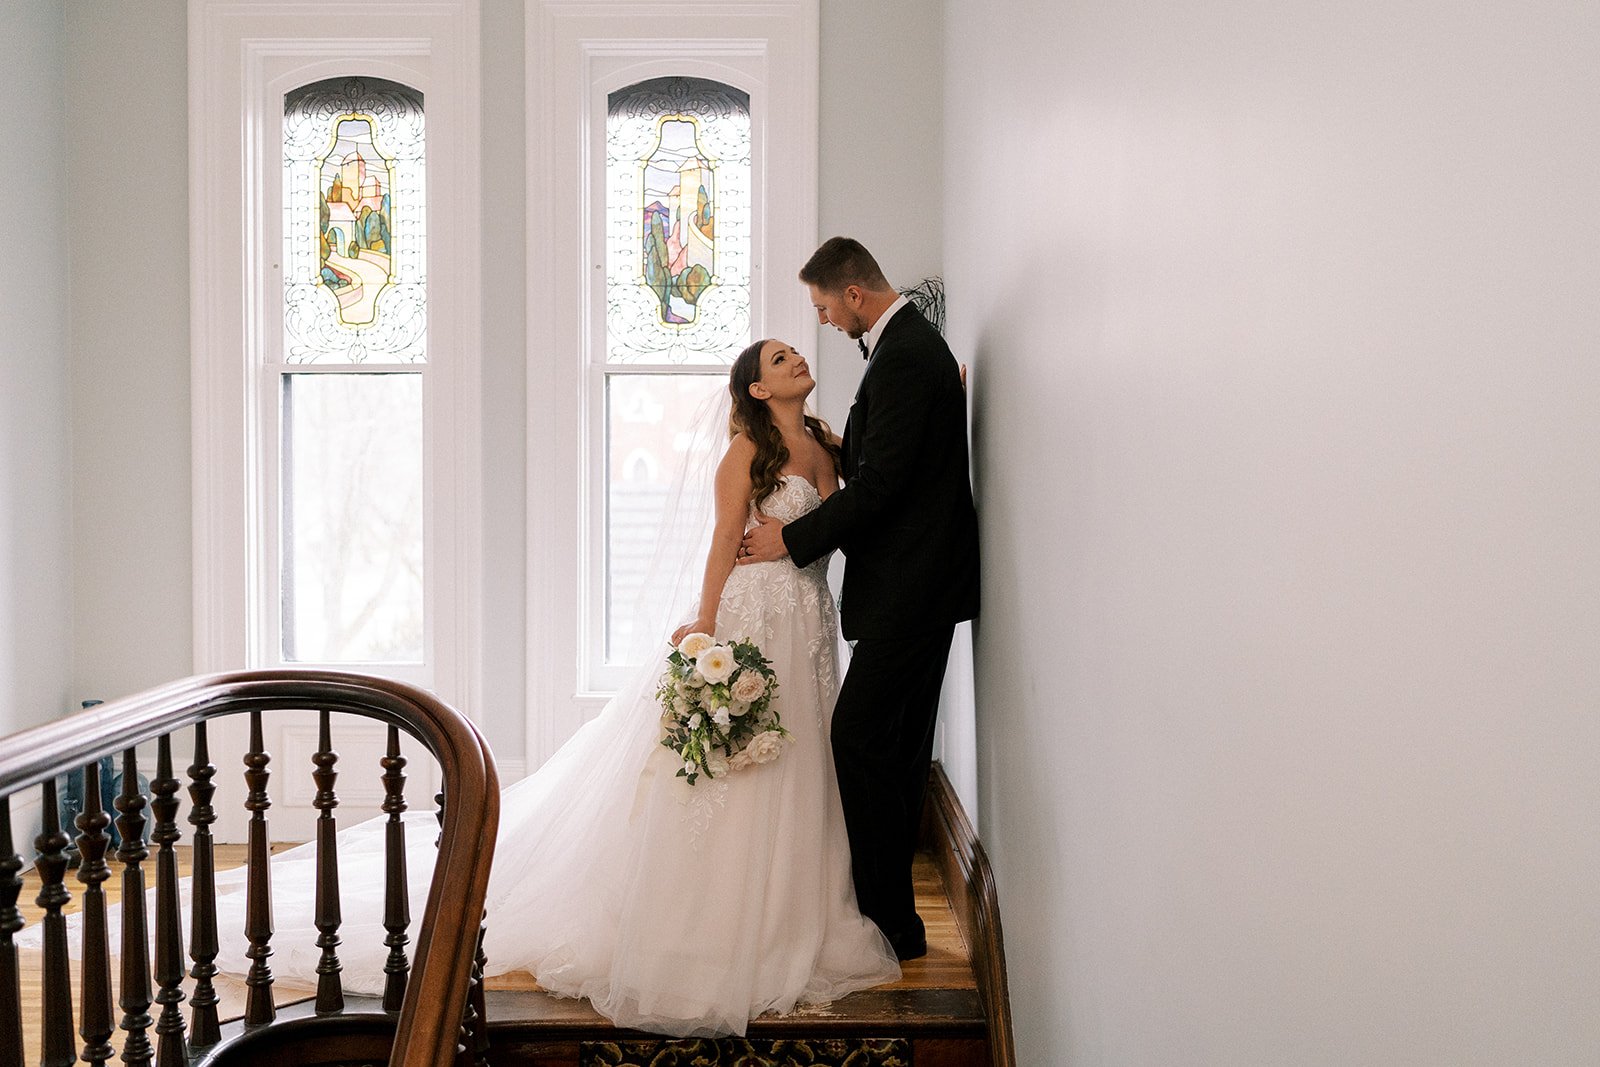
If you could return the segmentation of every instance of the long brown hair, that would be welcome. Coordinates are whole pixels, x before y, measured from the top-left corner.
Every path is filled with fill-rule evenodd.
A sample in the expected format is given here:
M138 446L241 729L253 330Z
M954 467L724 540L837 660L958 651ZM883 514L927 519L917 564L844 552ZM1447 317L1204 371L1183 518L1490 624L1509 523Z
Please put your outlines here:
M730 438L742 432L755 444L756 450L750 466L752 486L750 501L757 506L779 486L784 466L790 458L790 452L784 442L781 430L774 424L768 404L751 395L749 387L761 379L761 351L770 338L752 343L739 354L730 371L729 386L732 403L729 426ZM806 429L822 446L829 456L836 476L842 476L842 456L839 448L831 442L828 424L807 412L804 416Z

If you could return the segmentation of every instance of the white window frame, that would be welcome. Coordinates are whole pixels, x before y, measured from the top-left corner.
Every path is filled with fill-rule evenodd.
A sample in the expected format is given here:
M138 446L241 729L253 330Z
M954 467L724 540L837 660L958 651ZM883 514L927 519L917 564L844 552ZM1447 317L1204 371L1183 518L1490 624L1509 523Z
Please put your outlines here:
M361 75L403 82L424 93L427 143L428 336L425 396L425 559L426 663L421 667L351 667L424 685L474 720L479 716L481 603L480 288L478 0L300 3L277 0L191 0L189 14L190 232L195 668L199 673L279 664L277 542L278 369L270 365L283 340L281 145L284 92L326 78ZM358 28L371 25L384 31L363 36Z
M781 336L809 351L817 325L794 274L816 245L818 70L818 0L703 0L687 3L527 0L528 100L529 604L527 762L536 767L603 705L623 672L604 666L603 565L605 488L603 484L605 297L605 124L608 93L651 78L678 75L720 81L750 94L752 167L751 337Z

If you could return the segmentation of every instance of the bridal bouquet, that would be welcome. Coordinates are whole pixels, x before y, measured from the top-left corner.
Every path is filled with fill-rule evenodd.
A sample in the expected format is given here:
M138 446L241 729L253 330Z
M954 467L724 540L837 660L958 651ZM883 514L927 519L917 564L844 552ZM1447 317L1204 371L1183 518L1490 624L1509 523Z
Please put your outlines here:
M778 688L776 676L758 646L747 640L721 645L704 633L690 633L667 655L667 668L659 680L657 698L662 708L662 745L676 752L684 762L678 773L692 786L700 775L715 779L750 765L772 762L781 755L783 742L790 739L771 704Z

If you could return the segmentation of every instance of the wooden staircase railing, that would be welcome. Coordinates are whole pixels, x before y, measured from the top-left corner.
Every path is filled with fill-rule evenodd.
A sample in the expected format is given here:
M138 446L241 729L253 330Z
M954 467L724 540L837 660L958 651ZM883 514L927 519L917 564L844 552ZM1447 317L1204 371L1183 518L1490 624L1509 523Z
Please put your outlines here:
M125 1032L121 1059L134 1067L235 1067L240 1064L383 1061L394 1067L465 1067L482 1062L481 920L498 820L499 786L489 747L469 721L433 697L402 683L338 672L261 671L214 675L180 681L0 739L0 1067L24 1067L21 973L14 937L25 925L18 905L24 864L13 836L10 798L34 786L43 794L43 831L36 840L42 935L41 1067L106 1063L115 1028ZM272 999L268 813L270 760L261 743L261 716L281 709L320 711L320 747L316 755L318 986L313 1017L279 1018ZM389 724L388 754L382 761L386 831L388 983L379 1014L347 1013L339 979L339 910L336 848L337 758L330 743L329 716L333 711L377 719ZM242 713L251 719L251 746L245 759L249 823L245 935L251 944L243 1024L219 1025L214 984L218 948L212 839L214 776L205 733L209 720ZM406 958L407 927L400 729L418 739L440 763L444 785L437 858L411 964ZM84 768L84 807L78 819L82 922L79 1048L74 1045L66 907L70 903L68 838L58 820L55 775ZM193 861L189 967L185 968L175 845L184 837L177 823L179 781L172 766L171 735L192 727L195 758L187 769ZM121 864L120 1020L114 1020L105 882ZM159 747L148 803L139 791L136 745L153 739ZM113 802L103 795L99 759L121 754L123 790ZM145 874L154 850L155 908L150 912ZM187 1025L181 1010L185 977L194 982ZM154 958L145 949L148 914L155 922ZM121 845L111 849L112 806Z

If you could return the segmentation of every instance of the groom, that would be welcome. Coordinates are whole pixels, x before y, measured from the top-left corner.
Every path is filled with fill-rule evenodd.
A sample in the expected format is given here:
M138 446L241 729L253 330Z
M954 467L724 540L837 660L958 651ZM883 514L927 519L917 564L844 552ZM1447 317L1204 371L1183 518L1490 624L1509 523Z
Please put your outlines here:
M852 238L834 237L823 244L800 271L822 324L831 324L856 340L868 362L843 431L844 485L815 510L786 525L767 519L746 534L739 563L771 561L787 555L801 568L837 548L846 555L841 602L842 631L854 646L832 719L832 742L859 906L882 930L902 961L926 954L925 929L915 910L911 871L928 779L939 696L956 622L976 617L980 597L977 522L970 485L964 389L955 360L942 337L888 282L868 250Z

